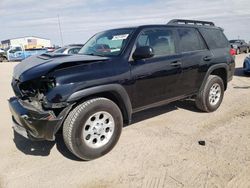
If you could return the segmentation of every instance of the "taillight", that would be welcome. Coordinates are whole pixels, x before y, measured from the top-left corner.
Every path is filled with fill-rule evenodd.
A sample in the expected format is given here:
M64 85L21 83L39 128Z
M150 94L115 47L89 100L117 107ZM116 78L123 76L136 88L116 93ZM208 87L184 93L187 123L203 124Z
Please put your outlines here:
M233 56L237 55L236 54L236 50L232 48L230 50L230 54Z

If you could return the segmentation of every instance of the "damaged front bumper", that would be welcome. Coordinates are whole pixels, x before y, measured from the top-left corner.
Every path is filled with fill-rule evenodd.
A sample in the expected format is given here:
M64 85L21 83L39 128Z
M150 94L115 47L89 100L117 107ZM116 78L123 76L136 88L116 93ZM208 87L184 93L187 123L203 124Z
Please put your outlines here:
M55 140L55 133L57 132L65 118L72 106L73 105L70 105L62 110L62 112L57 116L56 117L53 111L46 111L40 110L36 108L27 102L21 100L15 97L13 97L9 99L9 104L10 110L12 114L13 120L14 125L13 126L14 130L21 135L32 140L47 140L51 141Z

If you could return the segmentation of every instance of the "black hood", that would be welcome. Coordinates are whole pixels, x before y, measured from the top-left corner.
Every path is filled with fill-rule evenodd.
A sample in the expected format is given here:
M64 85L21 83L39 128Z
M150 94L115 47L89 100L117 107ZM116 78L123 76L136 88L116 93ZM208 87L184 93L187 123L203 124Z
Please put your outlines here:
M67 63L72 63L72 65L76 62L85 63L99 61L105 61L109 59L110 58L104 57L95 56L83 55L76 55L56 54L44 54L37 56L33 56L24 60L16 66L15 65L13 76L16 79L21 81L22 82L43 76L45 75L52 70L61 65Z

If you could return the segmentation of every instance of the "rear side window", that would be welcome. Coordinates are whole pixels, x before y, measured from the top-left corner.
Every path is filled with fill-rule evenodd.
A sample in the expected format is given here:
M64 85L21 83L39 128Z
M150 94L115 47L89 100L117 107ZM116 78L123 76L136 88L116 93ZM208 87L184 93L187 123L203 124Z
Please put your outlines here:
M198 31L196 29L190 28L178 28L177 31L179 36L180 42L179 44L181 52L189 52L193 51L202 50L206 49L206 46Z
M227 39L223 33L222 30L217 29L213 29L201 28L200 30L207 43L209 47L209 48L213 49L222 48L227 48L229 47L229 43Z

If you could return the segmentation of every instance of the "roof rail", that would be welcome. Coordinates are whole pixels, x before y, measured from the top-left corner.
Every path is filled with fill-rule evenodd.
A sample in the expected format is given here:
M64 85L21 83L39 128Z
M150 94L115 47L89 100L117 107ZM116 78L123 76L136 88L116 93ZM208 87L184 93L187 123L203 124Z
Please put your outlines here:
M214 26L216 25L212 22L205 21L193 20L178 19L174 19L170 21L166 24L181 24L179 25L184 24L196 25L209 26Z

